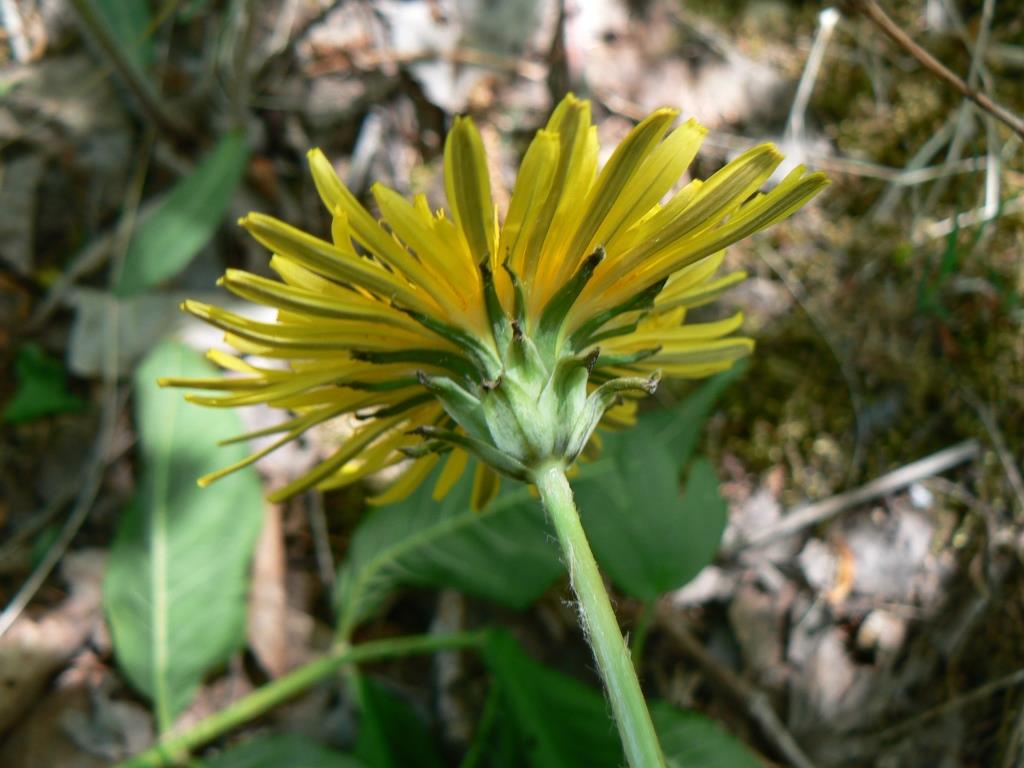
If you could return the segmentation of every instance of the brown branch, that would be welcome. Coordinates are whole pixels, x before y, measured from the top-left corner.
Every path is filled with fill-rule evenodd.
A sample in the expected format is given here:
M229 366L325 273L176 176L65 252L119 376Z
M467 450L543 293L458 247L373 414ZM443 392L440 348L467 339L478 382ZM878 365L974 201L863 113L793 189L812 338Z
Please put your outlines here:
M1016 133L1024 139L1024 119L994 101L985 94L974 89L920 46L890 18L875 0L848 0L847 7L863 15L873 23L887 36L911 55L923 66L940 79L944 81L965 97L1012 129Z

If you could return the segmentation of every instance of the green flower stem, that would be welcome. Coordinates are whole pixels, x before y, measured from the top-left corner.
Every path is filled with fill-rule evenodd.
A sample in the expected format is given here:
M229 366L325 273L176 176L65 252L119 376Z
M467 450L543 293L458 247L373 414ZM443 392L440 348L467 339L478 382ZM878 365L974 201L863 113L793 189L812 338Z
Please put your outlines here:
M335 673L344 665L393 657L429 653L444 649L480 647L485 636L477 631L439 635L422 635L369 642L353 647L344 646L324 658L309 663L271 683L263 686L224 709L201 721L184 733L164 740L148 750L119 764L114 768L159 768L178 764L184 761L192 751L262 715Z
M666 763L631 660L599 571L584 532L563 467L559 464L551 464L535 472L534 481L546 510L555 528L568 567L571 584L578 599L582 622L604 682L629 765L633 768L666 768Z

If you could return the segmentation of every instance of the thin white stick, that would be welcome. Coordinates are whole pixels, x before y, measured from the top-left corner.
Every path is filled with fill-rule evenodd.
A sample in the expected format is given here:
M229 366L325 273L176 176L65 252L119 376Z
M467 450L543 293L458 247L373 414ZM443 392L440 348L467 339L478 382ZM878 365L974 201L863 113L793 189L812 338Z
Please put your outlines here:
M974 459L979 455L980 447L977 440L970 439L888 473L861 487L824 500L799 507L786 514L777 522L750 536L740 540L731 550L761 547L831 518L847 509L894 492L926 478L939 474L955 466Z
M922 168L901 168L883 165L844 156L810 152L805 152L803 159L816 168L832 173L839 173L860 177L877 179L901 186L913 186L947 176L977 171L985 168L985 159L968 158L951 165L946 163ZM705 139L703 146L710 150L718 150L724 153L743 151L761 143L760 141L722 131L711 131ZM607 100L602 97L605 104L614 111L633 117L643 117L639 108L632 110L619 109L620 104L613 99ZM1019 178L1024 179L1024 175L1016 174Z
M932 159L951 139L958 122L954 117L948 117L940 129L931 135L910 159L904 169L904 173L908 176L921 172ZM872 207L871 217L875 219L891 216L905 190L902 188L909 185L901 182L897 179L893 179L884 193ZM948 171L948 164L944 164L938 167L938 172Z
M926 240L944 237L948 235L956 229L962 229L993 220L1001 216L1012 215L1024 211L1024 193L1004 203L997 211L995 215L990 214L985 206L968 211L958 213L951 217L935 222L924 222L916 228L912 239L915 244L920 244Z
M30 60L32 52L30 43L25 33L23 20L17 2L13 0L0 0L0 15L3 19L3 24L7 31L13 57L19 63L26 63Z
M818 19L818 28L801 77L788 118L784 141L788 143L801 144L804 137L804 124L806 109L819 73L824 54L841 14L837 9L829 7L820 11Z
M971 54L971 60L966 84L971 88L977 88L979 79L986 94L991 89L991 79L983 61L983 55L988 43L991 22L994 11L994 0L984 0L978 36L976 41L971 40L957 8L948 0L942 0L943 6ZM964 146L973 133L974 106L969 100L965 99L958 110L956 131L947 151L946 162L952 165L961 159ZM926 211L934 208L948 187L948 179L943 179L929 193L924 207ZM986 113L979 112L979 116Z

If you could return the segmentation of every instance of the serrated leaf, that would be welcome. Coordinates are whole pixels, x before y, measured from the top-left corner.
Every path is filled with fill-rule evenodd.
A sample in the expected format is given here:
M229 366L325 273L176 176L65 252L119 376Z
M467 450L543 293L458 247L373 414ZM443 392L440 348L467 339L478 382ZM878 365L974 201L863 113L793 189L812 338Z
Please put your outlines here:
M413 765L419 768L441 768L444 764L421 718L407 702L384 686L370 678L359 676L357 683L359 690L360 718L359 731L354 752L365 764L374 768L406 768Z
M59 361L47 355L37 343L26 343L19 349L14 365L18 386L14 395L3 411L3 421L7 423L22 423L53 414L81 410L84 406L84 401L68 392L64 367Z
M354 757L330 749L316 742L301 736L292 734L281 734L254 738L204 761L205 768L367 768L366 764Z
M156 347L140 366L134 378L141 478L136 497L122 515L111 551L103 597L118 661L133 686L153 701L161 731L166 730L191 699L198 684L212 668L224 663L243 643L249 559L264 515L260 483L253 471L240 471L204 490L197 487L195 478L245 456L245 446L217 447L217 441L243 431L238 415L230 411L204 409L184 402L180 392L157 387L158 376L210 376L213 367L189 348L167 341Z
M148 2L144 0L95 0L97 11L109 27L114 39L122 51L141 71L149 69L152 59L151 23L152 19Z
M709 380L691 397L673 409L648 412L640 416L636 426L605 436L601 459L574 483L574 491L586 532L601 567L622 591L648 601L667 591L681 587L713 559L726 523L727 507L718 494L714 470L705 459L693 463L684 494L679 493L679 471L691 454L701 427L719 393L738 375L732 371Z
M530 766L534 768L622 768L624 758L619 737L607 704L598 690L543 665L531 658L506 631L497 630L490 632L485 649L485 659L494 677L491 685L498 686L501 709L491 742L502 747L502 765ZM764 768L751 752L714 721L696 712L682 710L663 702L651 702L650 707L653 721L670 768ZM507 754L510 743L516 754L510 762Z
M249 148L242 133L229 133L221 139L217 146L201 160L192 173L173 188L158 209L138 226L131 240L115 290L116 294L123 297L141 293L180 272L212 237L223 218L247 163Z
M480 513L469 508L473 473L471 468L440 503L432 499L433 478L428 478L408 500L372 511L356 530L345 562L338 572L337 590L340 637L348 637L358 624L367 618L393 590L403 586L448 586L519 609L526 607L563 573L557 549L551 541L540 505L521 484L509 489Z

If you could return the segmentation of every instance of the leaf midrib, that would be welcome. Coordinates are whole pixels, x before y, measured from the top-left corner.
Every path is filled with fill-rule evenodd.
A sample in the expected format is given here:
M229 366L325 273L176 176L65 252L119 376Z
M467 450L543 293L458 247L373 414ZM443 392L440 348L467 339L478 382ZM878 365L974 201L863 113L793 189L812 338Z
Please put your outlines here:
M169 483L174 428L178 407L176 402L173 407L167 408L159 440L159 450L154 459L152 494L152 512L153 518L149 527L152 553L150 574L153 592L152 610L154 695L158 729L161 734L167 731L173 723L173 713L168 684L167 670L170 663L167 614L168 605L167 542L167 526L168 506L166 502Z

